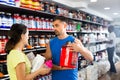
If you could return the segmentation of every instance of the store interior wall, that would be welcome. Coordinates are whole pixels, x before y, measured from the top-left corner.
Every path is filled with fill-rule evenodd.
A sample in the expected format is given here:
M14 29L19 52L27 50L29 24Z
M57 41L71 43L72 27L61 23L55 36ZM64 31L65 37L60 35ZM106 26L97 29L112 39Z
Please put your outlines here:
M116 18L115 20L114 18L114 22L113 20L112 25L115 25L116 27L120 27L120 18Z

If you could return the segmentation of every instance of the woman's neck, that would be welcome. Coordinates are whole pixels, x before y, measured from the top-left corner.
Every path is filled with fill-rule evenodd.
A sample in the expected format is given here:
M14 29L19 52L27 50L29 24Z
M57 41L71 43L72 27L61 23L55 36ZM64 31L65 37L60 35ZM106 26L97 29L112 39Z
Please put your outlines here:
M19 43L15 45L14 49L21 51L22 51L22 50L24 47L23 43Z

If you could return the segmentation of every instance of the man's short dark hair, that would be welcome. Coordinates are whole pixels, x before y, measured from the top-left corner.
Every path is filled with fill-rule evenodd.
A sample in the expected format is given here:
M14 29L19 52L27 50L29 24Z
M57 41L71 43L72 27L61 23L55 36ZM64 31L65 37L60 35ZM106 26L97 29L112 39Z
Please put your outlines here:
M57 20L58 20L68 23L68 19L64 18L66 17L60 16L56 16L53 20L53 22Z
M114 26L110 25L109 24L108 29L111 29L109 30L114 31Z

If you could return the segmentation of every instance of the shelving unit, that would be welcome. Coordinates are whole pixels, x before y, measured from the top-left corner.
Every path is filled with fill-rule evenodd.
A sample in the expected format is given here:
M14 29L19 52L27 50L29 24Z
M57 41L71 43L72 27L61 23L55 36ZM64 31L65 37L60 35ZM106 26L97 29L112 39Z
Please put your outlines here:
M37 49L33 49L23 50L25 53L38 51L43 51L41 50L45 51L47 49L45 48L35 48Z
M0 8L0 10L3 11L13 13L13 12L16 13L20 12L20 14L24 14L25 12L25 14L38 15L47 17L51 17L52 18L59 15L55 14L54 14L41 11L33 10L26 8L18 7L6 5L0 3L1 10ZM103 26L103 24L98 23L86 20L81 20L73 18L65 17L66 18L70 20L81 22L89 23L92 24L99 25Z
M6 53L2 53L1 55L0 53L0 56L8 55Z
M12 6L7 5L3 4L0 3L0 11L12 13L12 14L15 13L24 14L37 16L47 18L51 18L49 19L56 17L54 16L58 16L60 15L45 12L41 11L33 10L25 8ZM74 18L64 17L70 21L80 22L84 24L87 24L85 23L99 26L107 26L100 23L95 22L87 20L76 19ZM91 34L93 33L98 34L96 33L100 34L100 33L104 34L108 34L107 32L99 31L79 31L75 30L77 31L67 31L67 33L70 33L74 35L81 34ZM39 30L35 29L36 30L29 30L31 35L31 33L37 34L35 33L39 34L38 33L40 34L41 32L41 34L48 33L50 34L54 32L54 30L41 30L43 29ZM33 52L41 51L45 51L47 49L45 48L40 48L42 47L38 48L30 49L22 50L26 53ZM2 35L8 35L8 31L11 29L4 28L0 28L0 32L2 32ZM103 41L97 41L89 43L90 45L93 44L100 44L105 42ZM5 78L0 78L0 80L4 80L9 79L8 75L5 75ZM96 51L93 53L102 52L100 51L104 51L107 49L103 49L101 50ZM4 54L0 54L0 56L6 56L6 53L2 53ZM71 8L64 5L62 5L69 9L71 9ZM60 5L62 4L56 3Z

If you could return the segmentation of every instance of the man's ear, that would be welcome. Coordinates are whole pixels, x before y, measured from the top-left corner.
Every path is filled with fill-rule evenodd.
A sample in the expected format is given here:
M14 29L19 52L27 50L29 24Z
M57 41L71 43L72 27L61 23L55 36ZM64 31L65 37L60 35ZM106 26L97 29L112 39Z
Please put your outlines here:
M68 28L66 27L68 26L66 22L64 22L64 28Z

